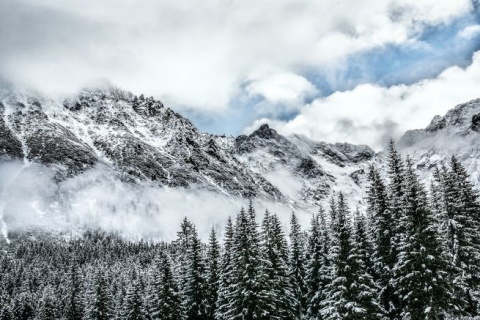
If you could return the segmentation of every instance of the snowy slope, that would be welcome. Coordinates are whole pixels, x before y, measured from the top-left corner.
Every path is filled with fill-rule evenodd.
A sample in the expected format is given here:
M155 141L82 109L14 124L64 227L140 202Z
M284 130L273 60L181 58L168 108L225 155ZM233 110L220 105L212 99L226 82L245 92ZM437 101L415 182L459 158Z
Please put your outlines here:
M352 206L362 205L366 175L370 164L382 165L384 159L367 146L358 146L345 143L332 144L314 141L299 135L284 137L264 124L249 136L228 137L199 132L190 121L152 98L147 98L110 86L82 91L76 95L60 102L30 93L21 92L4 86L0 90L0 158L6 161L18 159L48 167L54 172L53 178L60 186L67 185L69 180L93 170L131 184L204 191L234 199L258 198L311 212L318 210L319 205L326 202L332 192L343 191ZM479 185L480 177L478 173L480 149L480 99L453 108L444 117L436 116L426 129L406 132L398 144L402 152L413 157L425 180L429 177L428 173L435 165L445 162L453 153L458 154Z
M323 142L315 142L303 136L295 135L285 138L266 125L263 125L249 136L239 136L235 142L236 151L241 162L252 170L264 176L282 191L289 196L289 200L295 205L316 208L328 198L332 191L345 191L352 205L358 204L362 197L362 190L360 186L365 177L369 164L375 155L374 151L367 146L357 146L344 143L330 144Z
M186 119L152 98L137 97L130 93L113 87L109 87L101 90L84 90L75 97L66 100L62 103L5 89L0 92L1 132L0 153L5 159L24 158L55 168L57 172L55 177L59 182L96 167L112 170L126 181L136 182L153 181L159 186L180 187L197 187L234 196L248 197L255 196L278 200L282 200L282 195L278 190L261 176L247 169L230 153L221 148L217 143L221 138L201 133Z
M480 98L466 103L459 105L448 111L446 115L442 116L435 116L427 128L423 129L407 131L398 142L398 146L402 153L411 156L417 167L422 173L424 180L428 179L435 166L440 166L448 163L452 155L456 155L468 171L477 187L480 185Z

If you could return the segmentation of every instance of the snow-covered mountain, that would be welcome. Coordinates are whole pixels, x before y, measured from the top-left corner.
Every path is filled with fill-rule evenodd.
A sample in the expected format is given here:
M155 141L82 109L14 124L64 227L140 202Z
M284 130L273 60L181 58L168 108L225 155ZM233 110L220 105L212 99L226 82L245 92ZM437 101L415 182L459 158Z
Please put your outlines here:
M259 198L310 211L315 210L334 190L343 190L352 205L362 203L363 185L370 163L382 163L382 154L376 154L370 147L339 143L333 144L313 141L301 135L283 136L265 124L248 136L229 137L199 132L190 121L152 98L146 98L111 86L105 88L84 90L75 96L60 102L33 94L29 94L4 87L0 92L0 157L5 161L20 159L53 168L55 182L62 183L92 170L99 170L133 185L144 183L160 187L198 189L235 198ZM403 153L412 156L419 169L427 172L437 164L448 161L452 153L457 153L478 183L480 177L478 169L480 150L480 99L453 108L444 117L436 116L426 129L409 131L400 139L398 146Z
M428 178L429 174L436 166L440 166L449 162L452 155L456 156L466 168L476 186L480 186L480 99L476 99L459 105L448 111L446 115L442 116L437 115L425 129L407 131L400 139L397 145L401 149L403 153L412 157L418 168L423 174L424 179Z
M350 189L353 195L360 195L358 184L364 174L369 161L374 157L374 153L369 147L346 144L330 144L312 141L302 136L283 137L265 124L248 136L230 137L200 133L191 122L152 98L138 97L129 92L112 87L100 89L84 90L77 95L59 103L54 100L5 88L0 91L0 156L5 160L22 159L55 168L55 181L63 181L94 168L106 170L126 181L139 183L152 182L159 186L187 188L199 188L231 196L263 198L296 206L315 206L335 188Z

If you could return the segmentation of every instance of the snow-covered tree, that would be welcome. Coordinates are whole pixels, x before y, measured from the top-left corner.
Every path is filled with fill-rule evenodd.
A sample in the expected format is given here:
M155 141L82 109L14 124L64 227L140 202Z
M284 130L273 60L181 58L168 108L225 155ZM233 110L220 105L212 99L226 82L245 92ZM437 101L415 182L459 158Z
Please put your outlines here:
M360 307L357 313L358 318L365 319L376 319L381 317L381 309L378 300L378 296L380 289L372 274L373 269L372 252L372 245L367 234L368 229L365 217L357 210L354 215L353 246L351 256L352 266L356 274L352 288L354 298Z
M104 320L111 319L113 315L113 311L111 307L111 295L109 291L107 279L105 274L103 274L102 270L98 270L94 277L90 281L85 303L84 320Z
M339 193L338 200L333 210L332 229L332 245L330 259L332 261L333 279L327 286L327 293L322 303L322 307L320 313L324 319L360 319L366 314L366 310L361 306L357 300L358 288L355 281L356 281L358 269L356 265L356 258L353 254L352 228L349 219L349 211L343 193Z
M148 319L148 314L146 306L143 297L144 296L142 282L138 279L132 279L128 287L123 309L123 313L122 318L128 320L139 320Z
M457 288L457 295L461 297L465 301L467 305L464 309L470 314L475 316L478 312L478 301L480 297L478 296L480 281L480 210L478 194L475 190L465 169L454 155L450 162L450 167L444 176L444 191L445 211L447 222L447 245L455 270L453 276L453 281Z
M272 305L267 294L267 279L264 267L265 264L262 258L260 243L260 236L255 218L255 211L251 202L247 213L242 209L238 215L235 227L233 250L234 271L235 277L234 282L235 284L229 309L226 313L230 319L240 319L244 320L263 319L268 318L268 312L273 309Z
M68 273L67 291L66 304L66 311L65 316L67 320L81 320L83 315L83 306L81 294L82 292L81 279L78 273L77 267L74 263L70 269Z
M206 270L201 243L196 230L194 226L189 238L190 243L187 249L186 258L185 283L183 289L182 300L182 307L184 318L188 320L203 319L207 316L207 304L205 294L207 288L206 285Z
M306 314L307 304L307 296L306 267L307 265L305 249L306 238L305 235L302 231L299 221L294 212L291 217L290 228L290 245L289 268L289 275L292 292L296 302L294 308L296 317L301 318Z
M151 314L153 319L170 320L181 319L181 310L179 294L172 271L170 258L167 253L164 253L161 258L159 269L155 271L154 282L152 286L151 298L151 309L149 313Z
M411 319L437 319L445 317L446 311L455 307L450 304L454 301L452 289L448 279L448 261L444 259L440 241L433 214L428 207L427 197L424 187L420 184L409 160L407 158L407 166L405 174L405 199L406 205L400 223L404 232L400 240L398 251L398 260L394 269L394 283L402 303L401 317Z
M332 282L332 275L331 262L329 258L329 254L331 247L331 237L330 230L327 226L323 208L320 208L319 213L313 216L311 220L310 230L307 245L307 262L306 273L307 293L306 300L307 304L306 319L317 319L321 316L319 313L322 307L322 302L326 297L326 293L327 286ZM336 206L335 202L330 204Z
M206 319L215 319L215 315L217 308L218 293L219 289L220 277L220 246L217 239L216 232L212 227L210 235L208 247L207 258L207 283L206 285L207 315Z
M223 252L221 260L220 280L219 284L217 304L218 307L215 314L216 318L224 320L229 319L231 311L233 312L232 306L233 301L232 294L233 293L236 279L235 276L233 248L234 248L234 229L231 218L229 216L225 230Z
M272 304L273 309L268 312L269 319L291 319L295 318L295 308L297 302L293 295L290 284L288 262L288 247L286 239L279 220L277 216L266 211L264 219L262 223L262 250L265 270L267 279L267 285L266 292L268 301Z
M38 320L53 320L57 318L56 313L56 303L52 287L48 285L44 288L42 297L40 301L39 308L39 313L37 317Z

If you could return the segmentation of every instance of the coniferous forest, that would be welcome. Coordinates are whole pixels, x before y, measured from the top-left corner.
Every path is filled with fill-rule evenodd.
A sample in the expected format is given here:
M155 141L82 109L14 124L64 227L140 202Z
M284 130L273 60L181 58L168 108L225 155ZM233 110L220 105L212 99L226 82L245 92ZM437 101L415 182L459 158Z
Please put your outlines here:
M274 213L266 212L262 221L257 221L255 209L252 203L227 222L222 238L213 229L207 243L202 243L193 224L186 219L180 225L176 240L170 243L130 242L119 236L98 231L88 231L81 237L67 240L48 235L34 238L19 235L10 245L2 244L0 248L0 320L19 319L132 319L408 319L453 319L478 315L480 296L480 205L478 196L462 164L453 156L448 166L438 167L428 185L422 185L410 160L401 157L391 144L386 169L369 168L365 211L349 207L343 193L335 194L326 206L313 215L308 230L303 230L293 213L288 233Z

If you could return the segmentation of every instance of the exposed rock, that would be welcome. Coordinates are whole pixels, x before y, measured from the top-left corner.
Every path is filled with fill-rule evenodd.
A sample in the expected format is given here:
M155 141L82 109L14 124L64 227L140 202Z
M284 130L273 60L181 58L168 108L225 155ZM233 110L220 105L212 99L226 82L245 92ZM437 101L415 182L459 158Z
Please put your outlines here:
M264 197L274 199L285 199L279 190L262 177L242 165L231 151L225 150L217 144L217 137L202 134L186 119L152 98L137 97L126 91L111 87L101 89L83 90L78 95L59 104L53 101L12 91L0 91L0 97L6 105L1 111L2 116L6 115L5 108L10 110L8 118L11 129L0 116L0 153L3 157L18 158L23 157L22 141L24 141L28 159L56 168L57 172L56 179L64 179L82 172L100 163L118 172L129 180L153 182L161 186L180 187L198 187L214 191L245 197Z
M472 116L472 120L471 127L470 127L473 131L480 132L480 114L476 114Z
M446 120L445 118L440 116L441 115L436 115L432 120L430 124L427 126L426 131L431 132L435 132L444 129L446 126Z
M301 158L300 163L297 168L301 176L309 178L314 178L322 176L326 174L321 170L319 166L312 158L308 157L309 158Z

